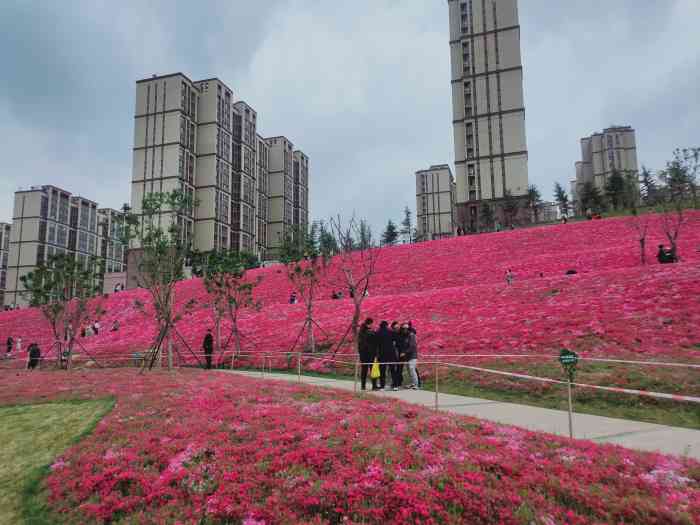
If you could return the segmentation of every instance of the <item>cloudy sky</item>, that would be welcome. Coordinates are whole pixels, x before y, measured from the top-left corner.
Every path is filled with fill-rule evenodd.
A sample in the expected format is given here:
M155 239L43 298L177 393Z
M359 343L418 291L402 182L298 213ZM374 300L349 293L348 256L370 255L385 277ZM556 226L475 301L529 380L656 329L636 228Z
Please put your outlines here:
M194 79L218 76L258 111L260 131L266 136L286 135L312 158L311 216L318 219L338 212L366 217L379 229L389 217L399 220L405 204L415 208L414 172L435 163L453 163L447 3L443 0L241 0L203 1L5 0L0 1L0 147L0 220L11 219L12 193L21 187L50 183L98 201L102 206L117 207L129 199L135 79L180 71ZM579 154L579 137L613 124L632 124L637 130L640 162L654 169L662 167L674 147L700 145L700 33L696 30L700 14L699 0L595 0L591 2L520 0L530 180L549 198L554 181L568 182Z

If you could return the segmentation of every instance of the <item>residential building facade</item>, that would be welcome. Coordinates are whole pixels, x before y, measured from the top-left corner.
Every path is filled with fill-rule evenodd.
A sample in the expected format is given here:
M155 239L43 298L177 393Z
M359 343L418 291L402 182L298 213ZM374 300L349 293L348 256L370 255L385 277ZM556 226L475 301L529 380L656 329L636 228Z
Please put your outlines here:
M9 247L11 232L11 224L0 222L0 306L4 304L4 294L7 281L7 272L9 256Z
M477 232L480 203L497 204L508 192L515 197L526 196L528 187L528 156L526 140L523 86L523 70L520 45L520 31L517 0L448 0L450 29L451 72L455 158L456 200L466 229Z
M302 231L308 231L309 221L308 199L309 189L308 187L309 181L308 175L309 171L309 159L303 152L298 150L293 152L293 216L292 223L295 228Z
M294 211L294 145L285 137L272 137L266 139L269 149L269 194L268 249L272 258L277 256L286 236L290 233L293 225Z
M638 162L636 144L636 131L630 126L612 126L602 131L581 139L581 150L582 160L575 164L576 178L571 184L572 201L574 202L578 212L582 212L579 199L583 187L587 182L591 183L603 193L608 179L615 170L624 175L638 173Z
M181 72L139 80L136 84L136 107L131 206L134 213L142 213L141 204L147 193L181 190L191 197L193 205L179 216L170 218L183 226L183 241L198 251L231 250L252 252L264 260L268 251L275 248L284 234L284 224L293 224L294 212L293 145L287 140L283 148L271 139L264 139L258 131L258 114L251 106L237 99L233 90L217 78L193 81ZM304 156L306 183L304 187L308 189L308 158ZM307 210L308 190L299 211Z
M418 238L424 240L433 240L452 236L455 232L454 207L455 191L456 187L453 173L448 165L433 165L429 169L416 172L416 226Z
M97 203L53 186L35 186L28 190L21 190L15 193L13 212L13 220L9 244L9 252L4 300L5 305L28 305L28 298L23 294L24 288L20 279L55 255L64 254L75 256L76 260L84 264L92 257L99 258L98 219Z

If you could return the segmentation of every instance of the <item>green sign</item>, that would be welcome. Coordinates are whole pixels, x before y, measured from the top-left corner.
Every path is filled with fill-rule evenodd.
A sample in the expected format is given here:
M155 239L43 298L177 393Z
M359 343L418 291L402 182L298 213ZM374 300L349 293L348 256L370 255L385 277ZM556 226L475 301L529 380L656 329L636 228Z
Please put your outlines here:
M566 354L560 355L559 359L561 364L564 365L574 365L578 363L578 355L574 353L568 353L570 354Z

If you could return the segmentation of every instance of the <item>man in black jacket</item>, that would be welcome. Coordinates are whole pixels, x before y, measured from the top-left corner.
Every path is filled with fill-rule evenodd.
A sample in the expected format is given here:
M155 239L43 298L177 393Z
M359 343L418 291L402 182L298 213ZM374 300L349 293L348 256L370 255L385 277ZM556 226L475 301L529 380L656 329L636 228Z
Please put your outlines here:
M398 358L395 348L394 343L395 338L393 333L389 328L388 321L381 321L379 330L376 333L378 358L380 365L380 390L385 389L386 385L387 368L393 363L397 362ZM395 388L395 383L391 385Z
M206 362L206 368L211 369L213 349L213 337L210 329L209 328L203 342L203 348L205 356Z
M358 349L361 365L361 386L362 390L366 390L367 377L373 362L376 356L375 337L371 327L373 323L373 319L367 318L362 324L359 330L358 337ZM377 390L377 380L372 378L372 390Z

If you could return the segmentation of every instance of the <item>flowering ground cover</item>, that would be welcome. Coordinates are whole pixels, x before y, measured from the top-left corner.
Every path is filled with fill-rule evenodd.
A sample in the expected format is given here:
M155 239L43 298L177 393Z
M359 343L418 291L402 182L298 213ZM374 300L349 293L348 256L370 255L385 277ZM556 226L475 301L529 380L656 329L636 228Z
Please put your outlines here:
M516 524L653 523L690 524L700 522L700 462L562 438L430 411L395 401L318 388L194 370L165 373L138 374L135 370L114 369L76 372L0 372L0 405L66 399L116 397L116 405L89 436L53 460L43 487L54 517L65 523L243 523L247 524L302 523L473 523Z
M484 363L468 356L482 354L534 353L554 356L563 346L590 356L700 363L700 212L691 212L680 239L681 265L658 265L653 257L656 243L662 243L658 216L653 220L648 241L649 266L640 267L637 243L628 218L586 222L467 237L382 249L377 274L362 312L377 319L412 319L418 330L421 359L444 353L466 357L448 360L465 364ZM274 267L253 271L253 277L264 277L256 293L264 305L261 311L242 315L243 348L248 352L277 355L272 364L277 368L292 366L282 354L291 350L305 319L304 305L287 305L290 288L282 269ZM151 318L134 308L135 299L147 302L147 292L137 290L111 295L105 302L106 313L99 336L81 340L87 352L79 351L78 362L94 355L102 365L127 364L132 353L148 349L156 332ZM628 374L626 365L619 365L601 378L605 384L644 389L651 385L664 392L695 395L700 387L697 370L645 368L643 374ZM321 327L316 334L326 348L340 341L353 315L351 300L328 300L333 289L340 289L332 271L325 283L323 297L315 306L315 317ZM179 323L178 330L192 350L199 351L204 333L214 323L200 279L179 283L177 296L180 305L197 298L201 307ZM0 313L0 342L10 335L24 337L24 349L34 340L45 350L52 344L49 329L37 310ZM539 394L542 385L473 373L474 381L488 389ZM543 362L498 360L486 362L490 366L533 373ZM355 359L350 342L332 352L341 359ZM195 364L197 359L180 343L180 355L185 363ZM502 275L510 267L516 275L514 286L506 286ZM321 371L329 367L315 360L303 364ZM115 319L120 321L121 331L113 333L107 330ZM566 277L569 268L579 272ZM0 367L13 366L7 360Z

